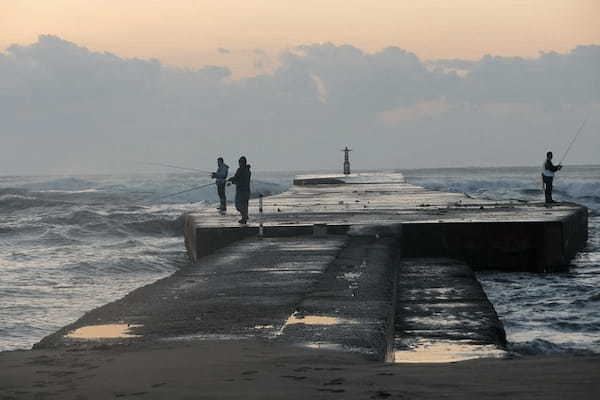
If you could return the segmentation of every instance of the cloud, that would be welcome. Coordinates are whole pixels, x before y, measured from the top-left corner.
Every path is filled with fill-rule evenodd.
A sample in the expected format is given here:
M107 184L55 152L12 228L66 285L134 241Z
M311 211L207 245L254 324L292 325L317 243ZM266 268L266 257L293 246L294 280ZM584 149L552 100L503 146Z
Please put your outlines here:
M231 159L246 153L258 169L301 169L338 168L338 148L350 145L357 168L474 164L477 159L489 164L538 164L540 148L558 148L571 138L566 137L586 114L600 103L600 46L579 46L567 54L543 53L532 59L487 56L477 61L452 60L437 63L435 67L418 59L414 54L393 46L371 54L350 46L327 43L299 46L283 52L275 62L259 48L251 54L265 73L236 81L227 67L213 66L190 70L165 66L156 60L131 59L108 53L94 52L54 36L44 35L31 45L8 47L0 56L0 172L83 172L130 170L133 161L164 161L208 168L216 154L224 154ZM600 137L588 135L586 144L572 150L571 156L584 162L596 162L600 149ZM587 128L598 130L600 122L591 118ZM453 70L459 68L465 71L462 75Z
M405 121L417 120L425 118L435 117L444 113L448 112L451 108L449 104L443 100L436 100L416 103L415 105L408 107L401 107L379 113L378 118L383 122L390 125L395 125Z

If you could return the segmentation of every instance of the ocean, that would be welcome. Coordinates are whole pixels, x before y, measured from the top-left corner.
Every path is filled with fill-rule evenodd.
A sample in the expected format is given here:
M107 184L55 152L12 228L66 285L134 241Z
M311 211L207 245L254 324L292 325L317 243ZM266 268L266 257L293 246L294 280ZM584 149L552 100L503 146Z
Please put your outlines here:
M182 237L183 213L214 205L217 199L213 186L169 197L162 196L210 183L205 174L156 172L151 174L68 176L0 176L0 341L0 351L29 348L43 337L80 317L87 311L121 297L136 288L153 282L188 264ZM582 203L590 208L590 237L587 246L564 272L550 274L501 273L487 272L477 274L505 326L511 350L519 354L600 353L600 166L565 167L555 182L555 199ZM543 197L538 168L460 168L445 169L401 170L409 182L434 189L466 193L475 197L490 199L519 199L540 201ZM295 173L291 172L267 173L254 173L254 192L276 193L287 190Z

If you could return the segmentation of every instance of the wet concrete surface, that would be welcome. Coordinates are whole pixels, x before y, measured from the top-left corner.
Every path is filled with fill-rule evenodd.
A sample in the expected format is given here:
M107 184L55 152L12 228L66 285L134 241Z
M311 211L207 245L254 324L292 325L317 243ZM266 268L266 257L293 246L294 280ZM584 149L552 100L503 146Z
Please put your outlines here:
M373 236L368 229L347 235L303 236L287 238L252 238L243 240L204 258L200 262L152 284L138 289L119 300L91 311L74 323L43 339L35 348L92 349L118 345L145 346L155 343L218 340L261 340L279 344L356 352L371 360L400 361L419 357L415 350L437 346L453 347L454 358L460 350L461 357L488 356L505 344L502 326L470 268L461 263L443 259L400 260L398 238ZM465 346L479 346L471 350ZM431 352L422 356L431 358ZM407 349L410 353L400 356Z
M391 238L379 239L372 236L356 236L349 238L345 246L311 290L297 307L293 324L285 325L278 340L321 348L346 349L363 353L370 358L381 360L385 359L388 352L389 339L393 333L392 319L393 313L394 269L393 262L397 254L395 241ZM325 323L315 317L328 318Z
M96 341L66 337L71 332L87 326L116 324L137 325L127 332L136 337L111 339L110 343L134 341L151 341L177 338L182 340L206 337L242 337L246 335L268 337L275 335L310 290L324 273L344 244L346 239L343 235L317 238L310 237L250 239L244 240L203 259L201 263L180 270L171 276L136 290L119 300L91 311L74 323L43 339L36 347L81 346L97 345Z
M506 342L505 331L495 311L472 270L465 264L454 260L438 258L417 258L401 260L397 266L397 291L395 313L394 356L396 362L418 359L418 356L431 358L431 362L435 362L435 353L444 347L443 355L436 355L441 360L446 361L451 353L455 352L454 359L466 359L478 356L501 356Z

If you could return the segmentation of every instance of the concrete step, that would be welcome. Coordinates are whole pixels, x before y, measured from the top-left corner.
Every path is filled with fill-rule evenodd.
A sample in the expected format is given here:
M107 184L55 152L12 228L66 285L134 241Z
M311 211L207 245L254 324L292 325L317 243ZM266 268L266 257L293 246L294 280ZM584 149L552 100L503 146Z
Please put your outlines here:
M372 237L350 237L336 259L329 265L320 278L298 306L282 330L279 340L322 348L344 349L363 353L370 358L380 360L385 359L392 334L392 329L394 272L393 263L396 251L395 239L379 239Z
M450 361L483 356L502 356L506 341L504 329L486 295L472 270L465 263L445 258L411 258L401 260L397 266L397 289L395 315L394 360L398 362Z

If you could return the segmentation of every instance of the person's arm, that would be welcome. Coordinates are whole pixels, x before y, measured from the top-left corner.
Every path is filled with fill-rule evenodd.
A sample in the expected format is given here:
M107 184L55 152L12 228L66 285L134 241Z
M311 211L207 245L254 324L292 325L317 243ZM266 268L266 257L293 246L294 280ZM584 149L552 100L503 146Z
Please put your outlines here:
M548 161L547 159L545 168L549 170L550 171L555 172L561 169L563 167L559 165L558 166L554 166L552 162L549 159Z
M233 177L231 177L228 181L235 184L239 181L240 177L240 170L238 169Z

